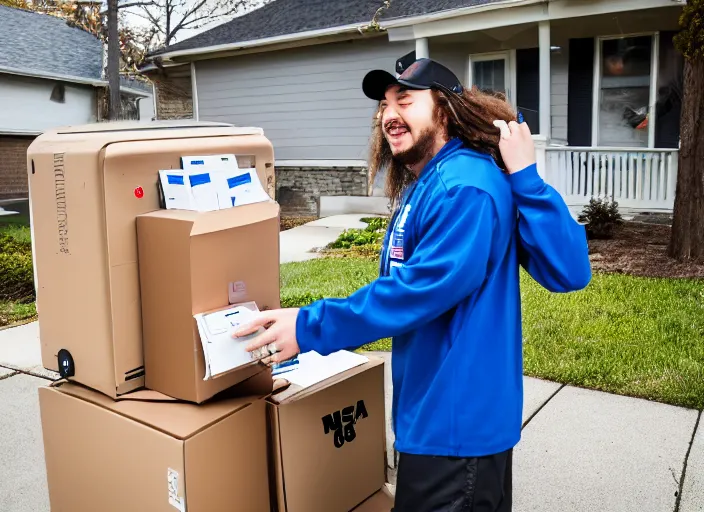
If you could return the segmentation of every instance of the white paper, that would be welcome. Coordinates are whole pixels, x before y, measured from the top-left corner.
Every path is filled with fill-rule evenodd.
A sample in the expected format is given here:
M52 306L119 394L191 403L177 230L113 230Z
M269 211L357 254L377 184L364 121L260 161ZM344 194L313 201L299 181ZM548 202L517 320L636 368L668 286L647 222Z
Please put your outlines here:
M243 305L238 305L228 309L212 313L195 315L204 355L206 370L204 380L210 379L241 366L246 365L257 358L254 354L246 351L246 346L251 339L262 333L264 329L260 328L257 332L249 336L240 338L233 338L232 334L241 326L253 320L257 311Z
M161 184L165 199L165 205L166 209L175 209L190 210L194 209L189 181L184 171L178 170L159 170Z
M298 356L300 362L295 369L286 373L282 378L302 388L306 388L355 367L364 364L370 360L366 357L353 352L343 350L331 354L327 356L323 356L314 351L303 353Z
M205 171L236 170L238 166L235 154L221 154L219 155L185 156L181 157L182 167L184 170L198 172Z
M202 212L219 210L217 181L213 177L211 172L188 173L188 176L193 202L196 210Z
M217 172L220 176L217 181L218 185L218 189L219 205L220 209L230 208L260 202L265 202L271 199L263 188L255 168L248 169L240 169L233 171L227 171Z
M184 497L178 497L179 477L178 472L168 467L167 475L169 504L177 509L182 512L186 512L186 506Z

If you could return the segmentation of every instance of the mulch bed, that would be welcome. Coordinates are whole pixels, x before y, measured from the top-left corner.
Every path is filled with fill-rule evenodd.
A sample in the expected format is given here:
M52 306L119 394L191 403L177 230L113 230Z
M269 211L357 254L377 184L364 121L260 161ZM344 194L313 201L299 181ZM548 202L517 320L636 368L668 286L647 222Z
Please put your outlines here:
M635 222L624 222L615 232L613 239L609 240L589 240L589 246L590 258L593 270L614 273L619 273L644 277L681 278L704 278L704 264L682 263L668 257L667 250L670 237L670 226Z
M285 231L302 225L312 221L317 220L317 217L303 216L298 216L294 217L280 217L280 231Z

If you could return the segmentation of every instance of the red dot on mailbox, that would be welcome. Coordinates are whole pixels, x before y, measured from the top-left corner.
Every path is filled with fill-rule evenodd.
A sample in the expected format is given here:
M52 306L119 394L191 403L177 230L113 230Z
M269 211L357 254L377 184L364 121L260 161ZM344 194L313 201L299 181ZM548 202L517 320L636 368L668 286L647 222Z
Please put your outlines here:
M136 187L134 191L134 195L138 198L142 198L144 195L144 191L142 187Z

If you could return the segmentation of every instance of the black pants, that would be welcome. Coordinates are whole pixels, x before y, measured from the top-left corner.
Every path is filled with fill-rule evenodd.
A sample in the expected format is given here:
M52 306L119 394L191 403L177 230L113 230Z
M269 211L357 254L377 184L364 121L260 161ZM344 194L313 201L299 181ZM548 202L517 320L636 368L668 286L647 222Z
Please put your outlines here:
M424 456L400 454L398 466L394 512L510 512L512 507L512 450L494 455L475 458L463 458Z

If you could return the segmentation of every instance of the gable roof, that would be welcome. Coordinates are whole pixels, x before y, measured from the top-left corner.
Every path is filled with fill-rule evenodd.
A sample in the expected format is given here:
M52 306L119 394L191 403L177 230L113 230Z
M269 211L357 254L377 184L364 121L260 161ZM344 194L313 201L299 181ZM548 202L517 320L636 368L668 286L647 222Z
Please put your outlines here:
M8 7L0 6L0 69L4 68L31 74L54 75L86 81L101 81L102 59L102 44L95 36L78 28L71 27L62 19L48 15Z
M153 56L186 50L193 50L215 46L238 43L331 28L369 24L377 10L383 5L383 0L272 0L259 8L190 38L152 53ZM462 8L472 7L501 2L506 0L392 0L390 8L382 14L381 21L416 16Z

